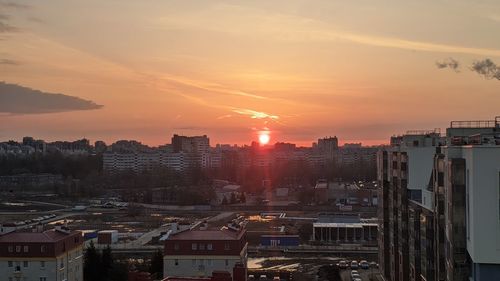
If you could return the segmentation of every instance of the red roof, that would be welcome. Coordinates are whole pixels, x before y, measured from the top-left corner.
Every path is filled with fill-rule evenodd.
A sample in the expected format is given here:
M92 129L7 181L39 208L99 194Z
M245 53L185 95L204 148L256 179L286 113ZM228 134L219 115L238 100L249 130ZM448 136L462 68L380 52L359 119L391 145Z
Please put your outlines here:
M56 242L76 233L75 231L71 232L68 234L58 231L52 230L48 230L43 232L13 232L2 235L0 235L0 243L47 243Z
M170 236L169 240L212 240L210 241L217 240L240 240L241 236L243 235L245 231L240 231L238 232L230 230L192 230L190 231L186 231L175 234Z

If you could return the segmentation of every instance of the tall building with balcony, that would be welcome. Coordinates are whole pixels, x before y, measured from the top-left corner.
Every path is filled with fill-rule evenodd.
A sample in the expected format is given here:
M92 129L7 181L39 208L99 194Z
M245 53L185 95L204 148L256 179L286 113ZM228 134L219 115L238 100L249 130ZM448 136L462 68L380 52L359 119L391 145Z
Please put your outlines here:
M378 153L378 178L380 183L379 194L379 245L380 249L379 258L382 272L386 280L430 280L463 281L498 280L500 272L500 119L485 121L452 121L444 139L437 132L418 136L410 134L390 139L392 146Z
M57 227L56 229L43 232L11 232L0 236L0 275L2 280L11 281L25 280L30 281L83 281L83 239L80 232L72 232L62 227Z
M391 138L391 146L379 152L378 168L379 190L379 216L380 220L379 231L379 243L380 255L379 259L382 270L389 281L401 281L410 280L410 276L415 274L415 266L410 264L409 254L410 247L409 230L409 201L413 200L424 206L431 206L427 195L423 195L426 191L432 169L433 158L436 151L436 147L444 141L438 131L409 131L405 135Z

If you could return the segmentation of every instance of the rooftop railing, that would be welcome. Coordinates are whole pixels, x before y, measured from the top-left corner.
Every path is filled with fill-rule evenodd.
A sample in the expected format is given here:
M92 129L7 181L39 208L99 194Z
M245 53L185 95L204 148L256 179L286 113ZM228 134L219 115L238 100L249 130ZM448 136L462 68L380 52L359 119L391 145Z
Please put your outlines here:
M500 123L500 117L496 117L495 120L481 120L461 121L451 121L450 126L450 128L492 128L497 127Z

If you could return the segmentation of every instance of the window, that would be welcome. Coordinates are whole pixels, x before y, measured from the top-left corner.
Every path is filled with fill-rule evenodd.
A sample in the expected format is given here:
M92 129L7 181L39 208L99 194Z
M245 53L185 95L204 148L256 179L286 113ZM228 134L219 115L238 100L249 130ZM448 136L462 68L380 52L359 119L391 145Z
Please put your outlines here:
M40 261L40 266L41 268L45 268L45 261Z
M174 265L177 266L179 265L179 263L178 259L175 259L174 261Z
M212 243L207 244L207 248L206 246L207 250L213 250L213 246Z
M41 245L40 248L40 252L43 253L44 253L46 249L45 245Z
M13 262L12 261L8 261L8 267L13 267Z
M12 246L8 246L8 252L11 253L14 251L14 247Z
M230 250L230 244L227 242L226 241L224 248L226 250Z
M198 247L199 247L199 250L205 250L205 244L201 243L200 243Z
M192 250L197 250L197 244L196 243L192 243Z
M40 277L40 281L47 281L47 277Z
M16 251L17 253L21 252L21 246L16 246Z
M28 261L23 261L23 267L28 267Z
M178 249L180 248L178 243L175 243L174 246L174 250L176 251L180 250Z
M225 266L228 266L229 264L229 262L226 258L225 262Z
M23 250L26 254L29 250L29 246L24 246L23 249Z

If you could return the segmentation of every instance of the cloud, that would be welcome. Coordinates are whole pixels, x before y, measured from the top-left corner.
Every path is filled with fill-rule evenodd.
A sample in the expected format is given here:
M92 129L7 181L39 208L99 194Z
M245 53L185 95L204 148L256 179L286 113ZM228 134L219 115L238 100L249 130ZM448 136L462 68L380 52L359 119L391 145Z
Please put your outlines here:
M327 22L306 17L277 13L273 13L241 6L223 4L193 15L179 13L159 18L156 22L166 28L184 28L199 29L232 34L242 36L262 36L276 40L298 42L331 42L346 41L363 45L398 49L441 53L453 53L500 57L500 49L468 47L431 42L410 40L387 36L378 36L347 31ZM227 22L234 23L228 26Z
M8 84L4 82L0 82L0 113L15 114L33 114L50 113L98 109L103 106L90 101L75 97L62 94L57 94L47 93L14 84Z
M1 58L0 59L0 65L19 65L21 64L17 61L11 59Z
M227 115L223 115L216 118L218 120L227 119L225 118L230 118L233 116L230 114L225 114Z
M24 4L20 3L12 2L0 2L0 7L9 8L17 9L22 10L31 9L31 6L29 5Z
M0 33L2 33L17 32L18 30L19 29L13 26L8 24L8 23L0 21Z
M255 119L265 119L278 120L279 118L279 116L275 115L273 115L263 112L256 111L248 109L234 108L232 111L239 114L250 116L250 118Z
M440 69L449 68L455 71L456 72L460 72L460 62L450 57L442 61L438 61L436 62L436 66Z
M470 66L471 71L475 72L487 79L493 79L500 80L500 67L495 64L494 62L489 59L483 59L485 60L474 61L471 67Z

